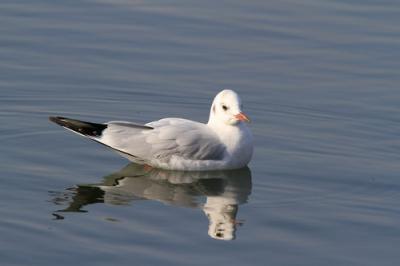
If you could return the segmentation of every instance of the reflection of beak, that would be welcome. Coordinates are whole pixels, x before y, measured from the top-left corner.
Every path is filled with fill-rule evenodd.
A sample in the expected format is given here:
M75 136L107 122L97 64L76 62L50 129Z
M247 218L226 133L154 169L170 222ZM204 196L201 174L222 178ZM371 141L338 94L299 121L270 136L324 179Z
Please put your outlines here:
M250 122L250 119L243 113L241 112L233 116L238 120L248 122Z

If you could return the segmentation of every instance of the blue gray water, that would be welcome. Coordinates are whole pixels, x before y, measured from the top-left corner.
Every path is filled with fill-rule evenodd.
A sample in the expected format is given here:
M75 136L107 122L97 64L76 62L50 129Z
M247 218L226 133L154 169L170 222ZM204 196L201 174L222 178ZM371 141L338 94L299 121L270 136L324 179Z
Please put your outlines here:
M400 225L400 50L400 1L371 1L347 0L318 1L314 0L226 1L148 1L112 0L61 1L47 0L3 0L0 4L0 163L2 171L0 193L0 265L11 265L171 265L399 265ZM168 116L207 121L210 101L221 88L234 89L242 96L245 112L253 119L250 125L255 136L256 150L248 169L230 172L192 173L146 172L103 147L64 130L48 121L48 115L61 115L92 121L124 120L147 122Z

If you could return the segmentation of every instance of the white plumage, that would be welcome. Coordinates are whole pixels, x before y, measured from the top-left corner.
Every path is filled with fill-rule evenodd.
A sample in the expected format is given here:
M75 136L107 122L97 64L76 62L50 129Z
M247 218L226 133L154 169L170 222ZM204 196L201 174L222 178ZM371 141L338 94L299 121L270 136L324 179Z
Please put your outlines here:
M249 119L241 112L241 101L238 95L232 90L222 90L215 98L211 107L209 120L207 124L179 118L166 118L143 125L121 121L112 121L105 124L96 124L60 117L50 117L51 120L71 130L112 148L133 162L144 164L159 168L174 170L202 170L235 169L245 167L249 162L253 152L253 144L252 135L245 122Z

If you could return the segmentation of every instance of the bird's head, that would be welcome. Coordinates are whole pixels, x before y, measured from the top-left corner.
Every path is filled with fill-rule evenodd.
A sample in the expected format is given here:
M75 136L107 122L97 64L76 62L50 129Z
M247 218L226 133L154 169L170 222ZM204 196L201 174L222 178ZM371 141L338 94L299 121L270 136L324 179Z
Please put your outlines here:
M223 90L216 95L212 104L210 112L210 116L208 124L212 124L216 123L220 124L235 125L241 122L250 122L249 118L242 112L242 105L241 100L237 93L231 90Z

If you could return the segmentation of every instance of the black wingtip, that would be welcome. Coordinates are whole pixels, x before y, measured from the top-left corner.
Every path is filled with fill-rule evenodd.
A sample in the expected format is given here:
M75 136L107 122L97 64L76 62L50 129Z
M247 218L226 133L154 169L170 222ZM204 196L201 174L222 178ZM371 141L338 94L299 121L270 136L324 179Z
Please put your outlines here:
M50 121L55 123L61 126L65 126L65 121L63 124L63 119L65 119L64 117L56 116L50 116L49 119Z
M55 123L59 125L72 130L80 134L92 137L97 137L101 135L103 130L108 127L107 126L106 124L100 124L82 121L59 116L50 116L49 119L50 121Z

